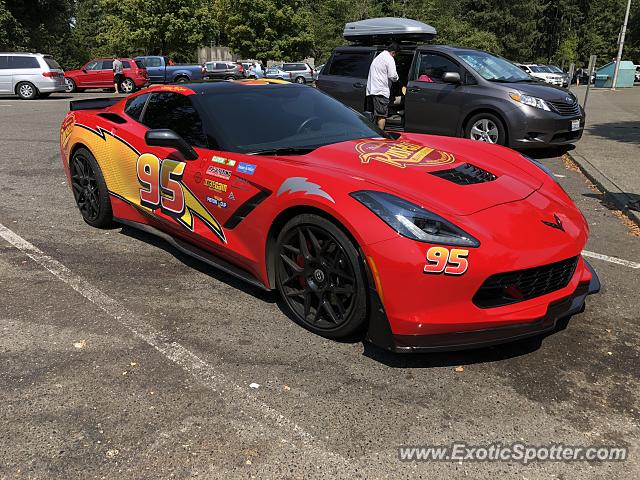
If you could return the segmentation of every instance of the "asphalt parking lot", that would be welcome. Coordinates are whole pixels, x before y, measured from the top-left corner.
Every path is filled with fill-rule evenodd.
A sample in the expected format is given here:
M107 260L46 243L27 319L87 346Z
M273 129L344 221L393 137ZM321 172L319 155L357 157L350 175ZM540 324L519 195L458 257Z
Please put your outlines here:
M83 223L65 181L58 146L59 126L72 96L56 95L36 102L0 97L0 330L0 432L0 478L446 478L640 478L640 406L640 297L640 238L636 229L607 207L579 171L554 152L538 152L582 210L592 229L587 250L603 257L590 259L604 285L601 294L589 298L586 312L573 317L566 328L543 340L464 352L411 355L388 354L364 343L340 343L322 339L296 326L281 310L278 296L261 292L182 254L160 240L129 228L96 230ZM525 466L515 462L409 463L398 461L399 445L445 445L455 441L476 445L510 443L629 446L626 462L536 462ZM75 95L86 98L107 94Z

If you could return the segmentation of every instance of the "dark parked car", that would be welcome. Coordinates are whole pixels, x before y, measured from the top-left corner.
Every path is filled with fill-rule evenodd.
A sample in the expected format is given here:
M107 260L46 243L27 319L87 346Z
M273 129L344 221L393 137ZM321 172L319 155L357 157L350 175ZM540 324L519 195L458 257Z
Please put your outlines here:
M242 63L223 61L211 61L204 64L202 74L204 80L215 79L236 80L245 78L245 69Z
M573 94L562 88L539 82L505 59L480 50L447 46L418 45L406 43L395 59L400 80L393 84L387 128L392 130L464 137L518 148L568 144L580 139L584 125L584 111ZM383 47L372 45L362 46L368 39L361 35L358 39L359 46L336 47L317 80L317 87L358 111L364 111L366 83L370 64ZM372 37L373 41L380 41L380 35ZM392 39L403 40L401 33ZM389 34L383 40L388 43Z

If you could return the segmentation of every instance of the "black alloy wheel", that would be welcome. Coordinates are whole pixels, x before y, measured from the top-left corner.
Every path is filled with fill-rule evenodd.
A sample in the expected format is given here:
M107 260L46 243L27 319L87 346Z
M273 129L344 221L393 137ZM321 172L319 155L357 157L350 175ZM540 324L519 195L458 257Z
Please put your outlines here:
M70 163L71 183L72 189L76 203L85 222L92 226L100 228L109 226L113 219L111 206L107 188L104 179L97 163L95 159L88 150L80 147L74 154Z
M361 328L367 319L365 278L361 260L356 249L344 232L331 222L324 218L316 215L300 215L287 223L279 235L277 243L276 274L277 287L297 322L317 334L331 338L345 337L352 334Z

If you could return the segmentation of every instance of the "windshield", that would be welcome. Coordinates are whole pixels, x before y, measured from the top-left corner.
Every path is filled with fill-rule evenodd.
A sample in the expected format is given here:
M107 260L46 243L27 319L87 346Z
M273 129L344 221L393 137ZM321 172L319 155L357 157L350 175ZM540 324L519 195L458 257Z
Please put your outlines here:
M550 65L546 68L548 68L554 73L564 73L563 70L558 67L553 65Z
M491 81L524 81L532 79L529 75L513 64L503 58L495 56L486 52L474 51L464 51L457 54L463 61L484 78Z
M223 150L245 153L250 153L278 149L313 149L329 144L356 139L387 136L364 117L325 94L311 87L288 85L238 85L238 88L222 88L198 97L198 101L209 116L208 134L215 139Z

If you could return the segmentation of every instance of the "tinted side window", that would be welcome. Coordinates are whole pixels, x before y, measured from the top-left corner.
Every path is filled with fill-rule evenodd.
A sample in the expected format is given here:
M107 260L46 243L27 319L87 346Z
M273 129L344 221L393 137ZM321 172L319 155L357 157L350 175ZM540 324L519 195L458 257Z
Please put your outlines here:
M145 66L150 67L160 67L162 66L162 62L160 58L145 58L143 62Z
M101 65L102 65L102 61L91 61L85 66L85 70L96 70L100 69Z
M169 92L154 93L149 100L142 121L143 124L152 129L159 128L166 128L171 129L180 135L192 146L207 147L206 139L203 133L203 127L201 118L193 106L191 100L186 96L180 94Z
M369 68L371 61L371 56L369 52L335 52L329 67L328 75L333 75L360 78L366 79L368 76Z
M144 63L138 60L136 60L134 61L137 67L141 69L145 68L144 64L142 64Z
M0 56L0 69L8 69L8 56Z
M456 72L460 73L460 67L453 61L443 56L429 53L424 53L420 55L419 64L416 80L425 82L436 83L443 83L442 80L444 73L449 72Z
M124 110L127 115L135 120L139 121L141 115L145 104L150 94L143 94L138 96L131 98L127 101Z
M47 65L52 69L61 69L61 66L51 57L43 57Z
M122 61L123 68L125 69L129 69L130 67L130 62L128 61Z
M16 69L40 68L38 61L35 57L21 56L9 56L9 68Z
M113 68L113 60L104 60L101 68L103 70L112 70Z

